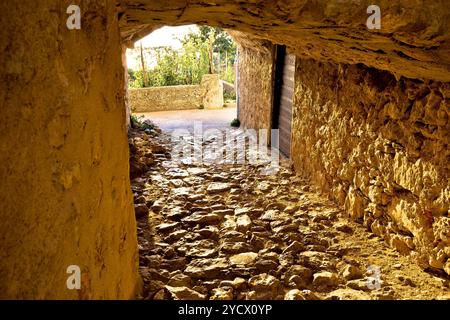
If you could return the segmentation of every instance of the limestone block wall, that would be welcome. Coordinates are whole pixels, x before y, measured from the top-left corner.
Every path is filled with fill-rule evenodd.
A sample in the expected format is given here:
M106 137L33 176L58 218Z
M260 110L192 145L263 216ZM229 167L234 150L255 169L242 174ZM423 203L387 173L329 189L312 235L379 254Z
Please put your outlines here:
M223 96L223 86L217 74L204 75L200 85L187 85L143 88L137 88L129 89L129 103L133 112L149 112L175 110L184 110L204 108L206 109L223 108L224 103Z
M138 276L136 231L129 177L129 160L124 101L124 76L121 58L121 49L115 4L111 1L93 0L76 1L82 11L81 31L66 29L67 7L62 1L42 0L38 1L0 1L0 11L5 13L0 22L0 108L2 115L0 132L0 298L55 299L124 299L134 297ZM65 284L69 276L66 272L69 265L78 265L81 269L81 290L69 290Z
M235 85L226 81L222 80L223 90L224 92L228 92L231 93L236 91Z
M202 104L205 109L215 109L224 107L223 90L223 84L220 80L219 74L207 74L202 77L202 80L200 85L202 94Z
M298 173L310 178L311 182L343 205L350 216L362 222L372 231L383 238L402 253L415 255L422 266L443 269L450 275L450 219L449 215L450 193L449 175L450 163L450 83L412 80L402 78L398 80L389 73L359 65L339 65L298 59L296 69L296 79L293 115L292 157Z
M198 85L191 85L187 86L172 86L162 87L136 88L129 89L129 99L132 112L148 112L174 110L182 110L197 109L201 107L203 102L201 91L201 87Z
M239 94L240 121L243 126L250 129L271 129L273 94L273 72L274 48L272 44L268 42L261 42L259 46L248 47L246 46L239 46L239 61L238 65L239 71L239 82L240 84L238 88Z

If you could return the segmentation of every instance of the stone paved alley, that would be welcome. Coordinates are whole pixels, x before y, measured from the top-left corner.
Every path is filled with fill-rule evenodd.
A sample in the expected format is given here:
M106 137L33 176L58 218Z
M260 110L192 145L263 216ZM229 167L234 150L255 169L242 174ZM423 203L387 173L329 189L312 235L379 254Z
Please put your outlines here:
M236 107L226 107L228 108L204 110L206 109L188 110L165 111L142 113L136 113L137 116L144 116L145 119L150 119L159 127L164 131L169 132L175 129L180 129L193 130L194 122L201 122L203 125L203 129L218 128L226 129L229 125L231 121L237 117L237 111Z
M177 165L170 161L171 139L165 132L147 134L141 131L130 132L132 184L137 218L140 260L140 273L144 282L143 299L292 299L296 300L327 299L450 299L448 281L443 276L424 272L412 261L386 245L382 239L370 233L361 225L348 220L341 209L310 188L306 182L293 174L285 160L281 160L279 172L275 175L260 175L260 165L193 164L188 162Z

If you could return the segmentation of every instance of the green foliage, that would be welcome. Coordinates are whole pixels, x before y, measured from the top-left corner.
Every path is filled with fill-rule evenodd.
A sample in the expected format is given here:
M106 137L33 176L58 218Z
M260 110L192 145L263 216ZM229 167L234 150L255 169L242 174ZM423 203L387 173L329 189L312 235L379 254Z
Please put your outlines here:
M134 70L129 68L128 69L128 78L130 82L131 80L131 82L136 80L136 74Z
M227 101L235 101L236 99L236 92L234 91L230 92L224 92L224 100Z
M128 69L128 73L129 77L128 82L129 87L134 88L140 88L144 87L144 83L142 71L135 71L131 69Z
M215 61L220 71L220 76L223 80L234 83L235 74L234 67L234 61L236 54L236 45L228 34L221 29L209 27L199 27L200 32L196 33L190 33L180 40L182 44L182 48L179 52L168 47L151 48L149 53L156 63L151 69L145 70L148 81L148 86L158 86L191 85L200 84L202 77L210 72L210 64L211 48L216 52L216 56L220 57L220 61ZM134 88L140 88L144 87L144 75L142 70L134 71L129 69L129 87Z
M234 65L230 66L229 64L227 68L222 72L220 73L220 77L221 79L233 84L235 83L236 74L235 71Z
M130 116L131 120L132 127L135 127L136 128L140 126L141 125L143 116L138 117L137 115L132 115Z
M139 116L135 115L131 115L131 117L132 127L135 128L143 130L154 130L156 129L156 125L154 125L151 121L147 120L144 120L144 116L143 115Z
M230 58L234 58L236 53L236 45L232 39L223 29L216 27L203 26L199 26L200 34L200 38L203 42L207 42L211 40L214 52L219 52L223 55L226 51L230 54Z
M232 120L230 124L232 127L240 127L240 120L236 118Z

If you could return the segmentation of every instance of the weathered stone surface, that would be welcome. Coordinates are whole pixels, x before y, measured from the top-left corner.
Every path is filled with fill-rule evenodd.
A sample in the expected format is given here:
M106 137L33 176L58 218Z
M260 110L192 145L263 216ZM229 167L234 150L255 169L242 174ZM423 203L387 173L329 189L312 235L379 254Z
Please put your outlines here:
M305 296L302 293L299 289L293 289L289 291L285 294L284 300L306 300Z
M231 185L228 183L219 182L215 182L210 184L209 184L207 188L207 192L211 194L218 193L230 190L231 189Z
M178 222L174 222L172 223L165 223L161 224L156 227L157 230L163 233L169 232L181 224Z
M358 224L344 218L343 212L333 203L314 193L308 192L303 178L290 177L290 170L282 170L275 176L262 177L251 167L210 166L202 174L201 188L197 189L179 199L171 190L181 187L170 178L159 180L159 190L164 196L164 205L159 212L150 212L151 218L138 220L138 233L140 242L141 264L140 272L144 283L144 299L171 299L175 298L166 290L159 290L165 285L188 288L209 299L366 299L392 299L400 297L431 298L442 294L445 283L442 279L430 282L429 277L409 260L392 250ZM233 199L229 192L207 194L204 188L210 183L238 183L242 186L250 181L257 181L256 185L262 185L265 180L271 187L264 191L244 193ZM448 250L445 245L448 235L446 219L437 219L437 226L434 230L435 237L441 240L433 252L437 259L428 262L433 266L446 267ZM136 200L145 194L145 198L153 199L158 197L148 194L146 179L136 179L133 189ZM186 222L183 218L206 216L212 214L221 218L209 223ZM412 237L399 233L398 238L409 248L414 248ZM374 267L379 264L382 271L381 279L377 280ZM190 165L178 164L179 169L189 171ZM151 171L150 175L158 179L159 172ZM166 160L156 159L155 166ZM297 207L293 212L285 209L290 207ZM371 263L377 265L367 266L369 256ZM366 278L361 272L366 268ZM167 171L162 165L160 171Z
M167 170L165 174L170 177L173 178L183 178L189 176L189 173L185 170L178 168L169 168L171 169Z
M315 270L322 269L332 270L336 268L336 259L331 255L327 253L315 251L306 251L298 254L298 260L300 264L307 266Z
M343 289L338 289L327 294L326 298L324 299L329 300L371 300L371 296L368 294L362 291L351 289L345 288Z
M262 299L272 299L276 297L280 288L280 283L275 277L268 274L260 274L251 278L250 278L248 283L250 288L254 290L250 296L258 297Z
M205 300L206 296L205 295L193 290L186 287L174 287L167 285L164 287L167 289L174 300Z
M192 281L190 277L181 273L177 273L177 274L171 277L167 284L168 285L174 287L189 287L192 285Z
M0 126L0 235L0 299L134 299L138 283L138 250L133 198L130 186L129 148L127 138L124 94L125 86L115 2L96 0L76 3L82 6L83 30L68 30L66 24L68 3L43 0L35 3L25 2L1 1L0 37L2 44L0 50L0 108L3 116ZM81 269L82 284L80 290L68 290L66 284L68 278L67 267L78 264Z
M205 278L212 279L217 277L222 271L226 270L229 266L227 259L223 258L216 258L214 259L200 259L194 260L189 264L185 270L186 274L193 278Z
M192 224L215 224L220 222L223 218L222 216L215 214L207 214L195 213L190 216L183 219L184 222Z
M449 84L430 81L416 81L408 79L397 79L388 73L359 66L321 64L311 61L297 60L296 84L293 113L303 116L293 119L292 153L297 155L293 159L297 172L328 193L345 208L349 216L364 223L370 229L404 254L417 250L424 261L438 261L438 251L432 251L439 226L449 209L449 202L445 200L449 193L447 160L450 150L445 147L449 138ZM339 94L335 89L336 83L340 83ZM450 246L446 239L443 246ZM347 119L343 124L342 117Z
M256 47L252 46L239 46L239 73L241 83L248 83L248 88L238 86L240 101L239 105L241 109L240 114L240 121L245 127L255 129L266 129L271 127L272 113L273 71L274 51L274 46L269 42L266 41ZM257 78L254 74L258 74ZM258 110L258 112L253 111Z
M405 255L410 253L412 248L408 247L407 243L404 239L404 238L397 235L395 235L391 238L390 245L393 247L402 254L406 254ZM443 266L439 267L442 268L442 267Z
M345 266L342 272L342 277L347 280L352 280L361 278L363 275L360 269L355 266L351 265L346 265L348 266Z
M221 247L220 250L226 253L230 254L234 254L246 252L250 251L252 249L250 245L248 243L244 242L224 242Z
M128 94L129 104L132 111L136 113L140 113L160 111L171 110L186 110L204 108L222 108L224 104L222 83L218 80L218 75L204 75L199 85L186 85L159 87L141 88L130 88Z
M199 168L193 167L195 168L188 168L187 170L189 174L194 175L205 175L203 174L207 173L207 169L203 168Z
M346 233L352 233L353 229L346 223L344 222L340 222L335 225L336 230Z
M170 242L174 242L180 239L185 236L188 232L187 231L182 229L183 230L177 230L169 234L165 239L165 241Z
M237 277L233 280L227 280L221 281L220 286L231 287L234 289L239 290L243 288L247 283L247 281L243 278Z
M301 243L297 241L293 241L290 245L283 250L283 253L290 253L288 252L294 253L294 254L304 250L305 248L305 246L301 244Z
M211 295L210 300L233 300L233 292L232 288L215 288L214 290L213 288Z
M230 0L215 1L213 7L198 0L189 2L169 3L163 1L141 2L138 11L136 2L131 0L120 0L122 13L120 21L122 36L125 41L135 41L161 25L181 25L200 22L208 25L225 27L247 33L243 35L238 32L235 36L239 42L249 48L257 46L248 34L260 39L268 39L275 43L282 43L293 49L297 55L303 58L311 58L321 61L333 61L339 63L363 64L412 78L426 78L444 81L450 81L448 50L447 44L450 36L447 14L450 10L449 4L443 1L433 6L426 2L400 3L396 1L382 0L377 3L382 9L382 30L369 30L365 25L368 18L367 3L344 2L337 0L323 0L312 2L301 0L285 2L237 2ZM424 15L435 19L421 19Z
M247 215L242 215L238 217L236 221L236 230L243 233L250 229L252 222L249 216Z
M367 279L355 279L357 280L352 280L347 282L347 286L350 288L357 290L364 291L369 291L370 289L368 285L368 283L369 283Z
M322 271L324 272L315 273L313 276L313 285L317 287L333 287L338 285L339 281L338 277L336 274L326 271Z
M202 89L200 85L185 85L181 86L156 87L144 88L129 88L129 104L132 111L138 113L172 110L181 110L198 109L203 104L202 93Z
M218 74L207 74L209 75L204 75L201 81L202 95L202 103L204 108L207 109L223 108L224 104L223 91L223 85L220 79Z
M449 39L448 1L402 3L382 0L383 30L371 32L364 27L366 7L353 2L331 1L243 1L219 0L212 5L201 1L119 1L118 6L106 1L89 1L89 8L83 11L83 30L69 31L58 23L66 16L65 8L44 0L32 8L22 3L0 2L0 11L10 13L2 16L0 32L3 43L0 67L0 96L5 117L1 123L0 181L1 207L0 298L108 299L133 297L137 284L137 247L141 255L140 263L160 268L161 280L169 271L196 270L209 276L234 278L235 273L253 279L258 268L225 266L209 261L210 248L176 250L185 244L201 239L207 232L197 233L197 222L181 223L174 228L190 228L189 233L173 236L176 243L160 242L167 237L154 225L189 216L212 214L207 210L192 212L194 206L224 205L212 210L229 210L251 203L253 220L244 240L224 246L220 235L216 246L232 250L217 252L228 262L228 254L262 250L259 243L266 242L265 250L279 256L280 270L269 271L277 281L284 269L298 262L293 253L281 253L284 248L297 239L293 236L296 226L286 203L300 201L306 216L298 223L310 230L301 229L308 251L327 252L329 244L322 241L334 223L316 214L327 204L314 194L301 194L317 187L329 194L354 217L403 253L411 252L425 266L449 271L449 189L448 184L449 84L436 81L449 81ZM138 138L131 131L129 150L126 142L125 85L117 20L120 16L123 40L136 39L163 24L175 25L196 22L222 26L246 32L233 34L241 42L242 75L241 100L246 106L243 126L255 123L253 128L272 127L273 43L284 43L298 56L293 115L293 149L295 168L313 185L295 186L289 169L283 169L275 179L264 181L258 189L255 184L267 178L258 177L253 166L238 172L213 165L209 174L195 180L186 169L193 161L185 158L180 167L174 168L167 149L152 145L158 138L153 129ZM67 291L64 266L72 265L74 257L82 261L82 290ZM139 219L137 246L129 174L133 177L133 194L140 204L150 206L152 219ZM316 271L334 269L333 259L315 253L315 257L300 255L298 260ZM206 184L212 182L229 183L234 193L222 192L204 202ZM246 297L283 298L284 292L274 292L256 284ZM361 258L386 253L379 245L366 242L360 248ZM206 295L221 279L194 286L199 295ZM281 211L289 217L255 218L268 210ZM212 222L225 229L236 224L236 217ZM397 289L396 296L420 295L409 290L411 283L403 281L405 292ZM195 255L202 251L202 263L182 256L184 252ZM437 289L414 279L414 285L426 287L437 297ZM160 280L150 281L144 279L153 291L161 286ZM158 290L153 298L166 298L166 290ZM363 65L391 71L394 75L369 68ZM347 235L362 242L363 234ZM345 248L331 252L341 258ZM130 150L132 154L129 173L127 163ZM261 238L250 242L252 233ZM338 235L332 241L346 242ZM390 297L390 293L381 292L380 297ZM391 252L384 257L392 261Z
M292 287L301 288L305 288L312 282L313 272L312 270L306 267L299 265L294 265L293 267L292 265L284 275L284 280L285 284Z
M312 292L310 290L306 290L292 289L287 292L284 297L284 300L320 300L320 298Z
M230 257L230 263L234 265L250 265L254 263L258 256L258 254L253 252L249 252L245 253L241 253Z
M144 204L136 204L134 207L136 218L140 218L146 216L148 213L148 207Z

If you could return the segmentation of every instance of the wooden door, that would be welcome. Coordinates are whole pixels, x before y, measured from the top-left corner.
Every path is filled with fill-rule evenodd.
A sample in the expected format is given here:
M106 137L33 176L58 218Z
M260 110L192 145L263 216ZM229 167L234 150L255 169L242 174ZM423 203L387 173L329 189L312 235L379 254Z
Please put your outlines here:
M286 54L285 48L283 47L277 49L277 57L276 69L275 77L279 78L275 80L275 90L279 91L274 93L274 128L279 129L279 148L282 153L288 157L290 157L292 118L292 111L294 90L295 74L295 55Z

